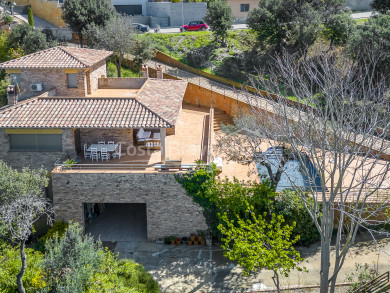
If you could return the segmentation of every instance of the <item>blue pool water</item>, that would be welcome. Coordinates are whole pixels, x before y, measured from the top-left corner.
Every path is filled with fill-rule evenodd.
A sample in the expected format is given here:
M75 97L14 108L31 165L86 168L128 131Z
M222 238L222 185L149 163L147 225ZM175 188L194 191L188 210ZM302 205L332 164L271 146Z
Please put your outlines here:
M303 188L312 186L313 190L321 191L320 177L309 157L305 155L306 157L305 166L309 171L309 179L301 170L301 163L298 159L294 160L290 160L286 163L284 167L285 171L282 173L281 178L277 186L276 191L281 191L285 189L290 189L293 187L292 183L293 181L295 185ZM271 148L264 152L264 154L267 157L267 161L270 163L273 174L276 172L279 160L278 159L278 151ZM263 181L269 178L268 169L259 163L255 162L260 180Z

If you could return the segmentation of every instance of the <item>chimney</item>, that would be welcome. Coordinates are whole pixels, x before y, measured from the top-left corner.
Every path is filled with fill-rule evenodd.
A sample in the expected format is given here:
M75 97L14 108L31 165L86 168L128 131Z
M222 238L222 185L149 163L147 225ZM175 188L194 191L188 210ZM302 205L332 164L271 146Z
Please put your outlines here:
M17 104L18 100L18 95L17 90L15 85L8 85L7 89L7 93L8 105L12 106L16 104Z
M158 64L157 63L156 68L157 79L163 79L163 76L164 74L162 65Z
M148 70L148 66L146 64L142 64L142 77L144 78L148 78L149 76Z

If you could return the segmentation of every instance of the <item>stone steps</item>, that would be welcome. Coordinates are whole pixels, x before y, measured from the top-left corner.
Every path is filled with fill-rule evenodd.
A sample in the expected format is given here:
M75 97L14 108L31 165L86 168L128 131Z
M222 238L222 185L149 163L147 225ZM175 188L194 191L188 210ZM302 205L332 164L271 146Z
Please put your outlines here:
M223 111L216 109L214 109L214 118L213 125L214 131L217 131L221 129L221 124L225 124L223 125L229 124L233 124L233 119L229 116Z

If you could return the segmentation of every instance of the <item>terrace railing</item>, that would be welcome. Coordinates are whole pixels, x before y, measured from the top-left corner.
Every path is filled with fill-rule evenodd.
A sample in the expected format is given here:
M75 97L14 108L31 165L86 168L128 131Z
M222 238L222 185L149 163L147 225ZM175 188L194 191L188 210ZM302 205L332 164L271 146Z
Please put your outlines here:
M165 167L165 165L160 163L158 164L123 164L119 163L115 164L102 162L102 163L93 162L85 164L77 163L74 164L70 163L64 163L62 158L59 158L54 164L55 168L60 171L64 171L64 172L72 170L78 171L97 170L112 171L116 170L133 171L158 172L163 172L167 171L172 172L178 172L193 169L200 165L196 164L182 164L176 168L168 167L170 166ZM208 164L204 164L205 167Z

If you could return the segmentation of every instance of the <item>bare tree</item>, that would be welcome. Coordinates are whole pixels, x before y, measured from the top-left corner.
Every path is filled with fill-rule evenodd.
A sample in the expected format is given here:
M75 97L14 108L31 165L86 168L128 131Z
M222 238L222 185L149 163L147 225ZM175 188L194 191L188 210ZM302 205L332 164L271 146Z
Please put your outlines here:
M237 117L235 125L223 128L225 134L218 139L217 149L224 152L228 158L238 161L255 161L266 166L274 184L278 184L279 174L284 172L286 160L294 159L300 163L299 171L307 178L306 186L301 186L285 171L294 191L299 195L316 226L321 238L321 252L320 293L334 292L338 274L343 265L349 249L354 243L358 229L364 227L373 235L372 226L386 221L380 221L380 215L389 208L390 166L388 160L390 156L390 142L386 140L390 129L389 108L389 89L383 81L372 73L380 58L374 55L369 62L363 65L356 64L339 53L324 53L320 56L299 62L292 56L285 53L275 59L276 65L266 79L262 73L253 83L259 89L263 89L276 95L271 95L259 90L257 98L248 94L247 99L252 108L253 115ZM331 240L334 241L335 258L331 259ZM297 103L292 102L287 96L296 96ZM317 179L313 178L313 169L317 171ZM332 238L334 229L338 230L336 236ZM263 151L272 145L267 154ZM333 270L329 268L333 261ZM310 197L315 201L308 201Z
M87 33L86 33L89 45L95 48L108 50L113 51L113 59L116 66L117 67L118 77L121 77L121 67L123 58L127 54L131 54L136 44L135 38L135 34L130 17L118 15L112 21L108 22L105 26L101 27L93 26L89 26Z

